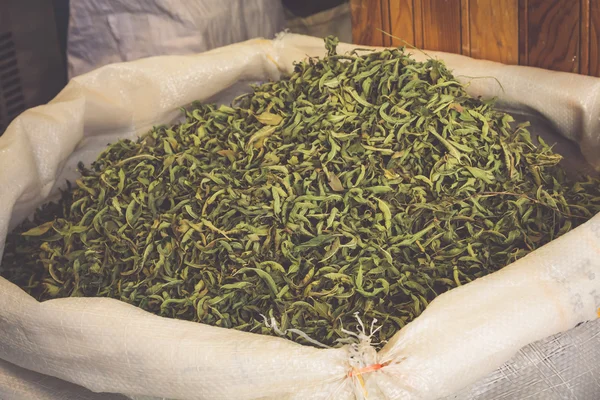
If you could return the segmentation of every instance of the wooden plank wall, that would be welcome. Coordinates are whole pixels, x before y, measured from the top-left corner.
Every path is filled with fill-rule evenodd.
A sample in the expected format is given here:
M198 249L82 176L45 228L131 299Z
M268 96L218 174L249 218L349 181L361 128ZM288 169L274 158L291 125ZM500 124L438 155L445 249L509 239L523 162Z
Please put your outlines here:
M351 0L354 43L359 44L385 46L399 46L407 43L420 48L464 54L476 58L486 59L511 64L527 65L562 71L600 76L600 0Z
M589 74L595 76L600 76L600 0L590 0L589 25L590 39L588 43L589 49Z

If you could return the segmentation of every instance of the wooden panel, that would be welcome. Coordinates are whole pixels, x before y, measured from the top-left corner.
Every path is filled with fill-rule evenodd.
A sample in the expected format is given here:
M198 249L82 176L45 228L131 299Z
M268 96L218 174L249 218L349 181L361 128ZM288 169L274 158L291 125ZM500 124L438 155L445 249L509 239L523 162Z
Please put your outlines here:
M471 57L496 61L508 64L518 64L519 58L518 29L518 0L470 0L469 10L470 40L470 53Z
M461 50L462 54L467 56L471 56L471 35L470 8L470 0L461 0Z
M389 47L392 43L390 19L390 0L380 0L381 5L382 25L381 29L383 34L382 39L383 46Z
M518 0L518 20L519 40L518 38L519 46L519 65L529 65L529 61L528 57L529 53L528 28L528 15L529 5L528 0Z
M352 29L353 43L374 46L382 46L388 42L383 40L383 33L378 29L383 29L384 25L382 15L382 0L350 0L351 13L352 19Z
M580 59L579 64L579 73L584 74L589 74L589 56L590 44L589 46L590 38L590 0L581 0L580 13L580 32L579 55Z
M353 37L355 43L371 45L403 45L408 43L420 48L465 54L477 58L488 59L509 64L529 65L544 68L600 76L600 0L350 0L353 19ZM389 33L396 38L382 33L379 29Z
M423 9L422 0L413 0L414 12L413 10L414 21L415 46L421 49L425 48L424 47ZM395 1L391 0L389 1Z
M423 48L428 49L456 53L461 53L461 0L421 0L422 6L423 34Z
M528 64L532 66L569 72L579 72L580 14L580 6L579 1L569 0L528 0L528 7L527 36L528 42Z
M392 34L396 38L392 38L391 45L395 47L403 46L407 43L417 46L415 42L415 24L412 22L415 21L413 0L389 0L390 21Z
M600 0L591 0L589 13L590 19L590 25L589 56L589 75L600 76Z

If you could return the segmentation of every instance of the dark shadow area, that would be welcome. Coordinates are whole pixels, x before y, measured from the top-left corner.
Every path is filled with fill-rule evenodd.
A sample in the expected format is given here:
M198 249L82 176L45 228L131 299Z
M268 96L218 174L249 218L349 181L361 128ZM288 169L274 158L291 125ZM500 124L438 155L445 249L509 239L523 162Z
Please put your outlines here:
M69 0L5 0L0 3L0 135L4 132L9 123L24 110L49 102L67 83L66 53L69 12Z

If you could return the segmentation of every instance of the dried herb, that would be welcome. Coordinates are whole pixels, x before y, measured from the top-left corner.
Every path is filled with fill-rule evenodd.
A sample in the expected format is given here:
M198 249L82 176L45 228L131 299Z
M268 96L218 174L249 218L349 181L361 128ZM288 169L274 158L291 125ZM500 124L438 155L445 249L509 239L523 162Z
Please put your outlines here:
M296 64L292 77L259 85L227 106L195 104L180 125L156 128L135 142L124 140L109 146L89 168L80 165L82 176L57 204L49 205L9 236L0 272L41 300L71 296L103 296L119 299L160 315L271 335L262 315L276 320L281 330L296 328L324 343L332 344L354 325L354 312L383 325L375 340L383 341L420 314L437 295L501 268L582 223L600 210L599 181L586 176L572 181L558 164L561 158L542 141L534 143L524 124L515 126L510 115L494 110L492 103L470 98L441 61L416 62L401 48L363 54L337 55L333 38L325 40L329 56ZM304 341L288 332L288 338Z

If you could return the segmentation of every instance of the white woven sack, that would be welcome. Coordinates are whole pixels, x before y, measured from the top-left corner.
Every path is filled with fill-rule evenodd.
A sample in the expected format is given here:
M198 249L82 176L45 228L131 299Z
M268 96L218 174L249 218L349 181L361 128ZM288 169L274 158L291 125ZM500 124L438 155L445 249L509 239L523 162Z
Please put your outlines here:
M68 32L67 57L69 78L74 77L110 63L130 61L149 56L194 54L256 37L273 37L285 27L284 9L281 0L110 0L69 0L70 10Z
M518 387L524 397L552 398L552 385L527 391L532 382L521 382L508 392L502 381L511 383L511 372L499 368L526 345L597 318L600 305L600 216L500 271L449 292L435 299L420 317L399 332L378 354L364 339L359 346L320 350L282 339L158 317L117 300L101 298L65 298L38 303L19 288L0 277L0 359L26 369L65 380L97 392L123 393L131 396L176 399L436 399L463 390L459 396L513 399ZM291 71L292 61L324 53L321 39L286 34L274 41L254 40L192 56L163 56L107 66L76 78L50 103L27 111L15 120L0 139L0 255L6 234L56 191L65 178L74 178L76 161L91 162L110 141L142 134L154 124L170 122L179 116L178 108L195 100L207 101L223 95L238 83L278 78L281 73ZM535 110L550 120L563 135L578 142L590 163L600 168L599 101L600 79L485 62L448 54L430 53L445 60L456 75L497 77L505 91L492 79L473 79L468 89L472 95L499 96L505 105L522 110ZM561 346L551 355L573 360L579 337L597 341L600 331L598 323L590 323L568 333L575 345ZM585 373L597 377L598 352ZM471 388L467 387L492 372L491 378ZM597 386L585 386L586 393L599 394ZM566 383L570 398L578 396ZM339 51L350 50L350 45L341 45ZM520 363L526 370L534 364Z

